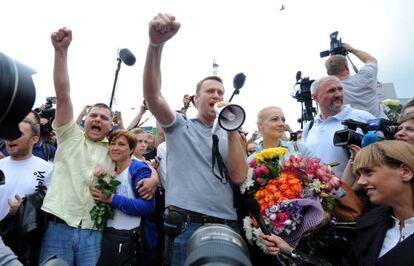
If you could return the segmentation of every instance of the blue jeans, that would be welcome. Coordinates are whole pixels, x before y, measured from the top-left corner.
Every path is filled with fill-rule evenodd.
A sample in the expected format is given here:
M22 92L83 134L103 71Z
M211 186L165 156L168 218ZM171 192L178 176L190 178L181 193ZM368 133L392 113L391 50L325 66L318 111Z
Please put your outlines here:
M48 227L43 239L40 252L39 263L54 255L70 264L68 265L85 266L96 265L100 255L102 234L100 231L87 229L75 228L62 223L49 222Z
M183 227L182 232L176 237L174 241L174 245L171 260L171 266L183 266L185 262L185 260L187 256L187 245L188 241L191 236L197 229L203 225L204 224L194 223L185 223ZM237 221L230 221L226 224L229 226L238 233L239 233L239 226Z

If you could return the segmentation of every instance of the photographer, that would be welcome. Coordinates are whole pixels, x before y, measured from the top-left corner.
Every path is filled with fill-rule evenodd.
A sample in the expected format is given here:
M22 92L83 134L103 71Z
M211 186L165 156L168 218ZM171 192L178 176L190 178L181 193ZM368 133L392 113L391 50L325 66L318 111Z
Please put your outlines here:
M56 147L53 145L44 141L41 139L42 135L43 132L44 135L44 128L43 130L44 125L41 124L41 119L39 115L36 111L33 110L29 112L25 118L29 120L33 123L40 126L40 132L39 141L35 144L34 144L32 152L34 156L38 157L46 161L48 161L52 162L54 159L56 151ZM0 144L0 155L3 155L5 157L9 155L4 141L3 140Z
M378 118L387 118L380 104L376 91L378 68L376 58L364 51L356 49L344 42L343 47L348 52L353 54L365 64L355 75L350 75L350 70L347 59L344 55L337 54L333 55L328 59L326 60L325 64L328 75L334 75L340 79L344 90L344 104L350 104L352 108L363 110L369 112Z

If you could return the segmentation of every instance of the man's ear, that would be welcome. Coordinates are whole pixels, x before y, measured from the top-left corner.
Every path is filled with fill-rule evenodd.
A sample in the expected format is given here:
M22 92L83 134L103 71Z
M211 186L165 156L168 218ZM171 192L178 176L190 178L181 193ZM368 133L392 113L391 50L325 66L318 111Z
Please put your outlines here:
M407 165L403 163L403 164L400 165L401 176L403 181L405 181L410 182L413 178L414 173L413 172Z
M37 144L35 143L39 142L40 137L38 136L32 136L32 145Z
M198 107L199 99L199 95L195 94L193 100L194 98L194 105L197 109Z

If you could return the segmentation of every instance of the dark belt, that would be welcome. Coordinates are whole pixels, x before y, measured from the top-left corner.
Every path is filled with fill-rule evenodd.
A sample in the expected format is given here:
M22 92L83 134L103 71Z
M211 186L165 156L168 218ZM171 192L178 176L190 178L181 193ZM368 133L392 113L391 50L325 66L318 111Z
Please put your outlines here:
M168 209L172 211L175 211L179 213L183 216L185 221L188 223L198 223L202 224L209 223L213 223L226 224L227 220L225 219L220 218L206 215L190 211L173 206L168 207Z
M65 221L62 219L52 214L48 213L47 216L47 220L53 222L57 223L61 223L67 225Z

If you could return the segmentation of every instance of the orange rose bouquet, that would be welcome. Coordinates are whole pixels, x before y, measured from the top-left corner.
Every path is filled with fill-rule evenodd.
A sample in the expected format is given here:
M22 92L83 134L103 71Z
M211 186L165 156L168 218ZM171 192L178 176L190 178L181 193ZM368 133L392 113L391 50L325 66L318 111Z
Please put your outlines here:
M324 209L330 213L333 207L335 194L341 184L340 180L332 173L329 167L320 163L319 159L307 158L299 156L292 156L285 160L288 149L281 147L264 149L256 154L249 164L249 169L247 179L240 187L241 193L246 197L253 197L259 205L261 215L270 232L280 236L292 246L296 246L303 233L316 227L321 223L324 217ZM242 223L248 240L255 243L265 251L266 249L260 238L261 231L256 220L248 215Z

